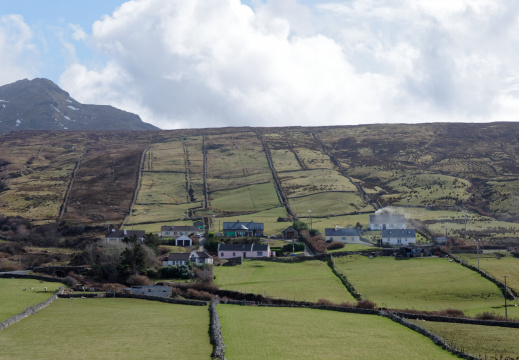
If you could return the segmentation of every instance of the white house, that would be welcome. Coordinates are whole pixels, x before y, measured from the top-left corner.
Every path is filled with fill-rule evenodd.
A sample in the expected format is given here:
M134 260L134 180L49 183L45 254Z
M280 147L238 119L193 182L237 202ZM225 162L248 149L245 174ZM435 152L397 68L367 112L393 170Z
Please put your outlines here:
M360 243L360 233L359 229L355 227L353 228L341 228L336 226L335 228L325 228L325 240L329 242L333 241L337 241L347 243Z
M126 238L130 238L136 235L138 240L142 242L144 241L145 231L143 230L118 230L112 229L112 230L105 233L105 240L106 244L116 244L123 241L125 237Z
M161 226L161 236L164 237L178 237L182 235L184 235L189 236L189 235L198 233L201 230L196 226L177 226L173 225L171 226Z
M160 286L154 285L156 286L133 286L130 288L126 288L125 290L130 292L133 294L137 295L141 295L161 297L171 297L172 293L172 288L168 286Z
M406 229L406 220L404 215L391 214L381 215L375 215L369 215L369 226L370 230L398 229Z
M190 261L191 261L197 264L213 264L213 258L208 254L206 252L192 251L190 255Z
M218 257L221 259L226 259L238 257L248 258L265 257L270 257L271 255L270 245L244 244L218 244Z
M192 239L185 235L180 235L175 241L175 246L187 247L192 246Z
M383 229L382 232L382 243L392 245L408 245L416 243L416 229Z
M169 257L163 261L163 265L164 267L168 266L187 265L190 260L190 253L171 253L167 256Z

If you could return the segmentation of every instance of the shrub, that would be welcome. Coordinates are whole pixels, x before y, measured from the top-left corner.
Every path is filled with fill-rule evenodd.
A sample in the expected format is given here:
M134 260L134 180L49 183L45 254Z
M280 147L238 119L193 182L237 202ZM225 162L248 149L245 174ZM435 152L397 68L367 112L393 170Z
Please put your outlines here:
M373 302L369 300L365 299L358 301L355 307L357 308L366 309L374 309L376 308L376 304Z
M345 247L345 244L341 242L335 241L330 242L332 243L327 243L326 246L327 250L333 250L340 249Z
M107 283L102 285L102 290L104 291L121 292L126 288L124 285L117 283Z
M67 285L67 287L72 288L76 285L77 285L78 281L72 277L71 276L67 276L62 280L63 284Z
M310 236L315 236L320 234L320 232L316 229L311 229L309 232Z
M450 317L461 318L465 317L465 315L463 311L456 309L446 309L437 312L439 316L445 316Z
M292 252L294 247L294 251L297 252L301 252L305 250L305 243L303 243L297 242L299 243L288 244L284 245L281 250L284 252Z
M498 315L494 313L488 312L484 312L476 315L476 319L483 320L506 321L504 320L506 319L502 316Z
M153 283L147 276L136 274L132 274L126 281L126 283L133 286L135 285L139 286L148 285L153 285Z
M188 289L186 292L186 297L204 300L211 300L215 298L216 298L216 296L207 292L203 291L199 291L194 289Z
M322 306L337 306L332 301L325 299L319 299L316 303L317 305Z

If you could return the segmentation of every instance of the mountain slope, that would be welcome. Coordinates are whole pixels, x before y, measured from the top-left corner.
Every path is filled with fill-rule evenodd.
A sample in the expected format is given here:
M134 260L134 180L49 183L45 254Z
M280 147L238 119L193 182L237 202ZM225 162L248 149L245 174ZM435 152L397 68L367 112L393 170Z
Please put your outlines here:
M102 105L84 105L70 97L68 93L60 88L50 80L38 78L33 80L24 79L11 84L0 86L0 132L5 132L25 130L159 130L155 126L143 122L138 115L123 111L110 106Z

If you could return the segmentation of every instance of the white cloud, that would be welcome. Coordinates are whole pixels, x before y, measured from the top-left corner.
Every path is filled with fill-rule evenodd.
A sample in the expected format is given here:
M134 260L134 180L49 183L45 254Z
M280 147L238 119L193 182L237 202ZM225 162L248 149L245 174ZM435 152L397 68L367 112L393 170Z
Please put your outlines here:
M33 33L29 26L24 21L23 17L18 15L0 16L0 70L0 84L4 84L25 78L33 77L36 73L36 68L38 64L37 53L33 40Z
M73 31L72 36L73 39L77 41L82 41L86 39L87 37L87 35L80 25L76 24L69 24L69 28Z
M458 121L487 121L513 119L511 112L518 108L518 20L519 6L496 0L395 0L384 2L372 0L355 0L321 4L314 7L304 6L293 0L275 0L255 4L254 10L237 0L133 0L122 5L111 15L94 23L90 39L97 50L110 59L102 68L89 68L79 63L70 66L61 77L60 84L81 102L106 103L140 114L143 119L163 128L252 125L257 126L348 124L384 122Z

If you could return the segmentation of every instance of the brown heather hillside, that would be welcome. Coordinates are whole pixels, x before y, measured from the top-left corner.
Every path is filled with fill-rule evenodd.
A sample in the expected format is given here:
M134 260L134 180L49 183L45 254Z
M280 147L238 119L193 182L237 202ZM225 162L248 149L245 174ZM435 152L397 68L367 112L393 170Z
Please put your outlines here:
M110 224L140 227L157 232L161 224L186 221L204 215L215 215L219 221L251 220L265 222L267 232L276 232L287 226L277 220L298 217L307 221L309 210L317 228L360 223L367 226L367 214L387 205L417 221L415 225L429 234L439 234L448 230L450 236L465 236L465 218L469 235L497 242L511 242L515 237L519 210L518 123L492 123L488 124L442 124L267 128L232 128L142 132L48 132L22 131L0 136L0 213L7 216L20 215L38 224L60 221L82 224L103 225Z

